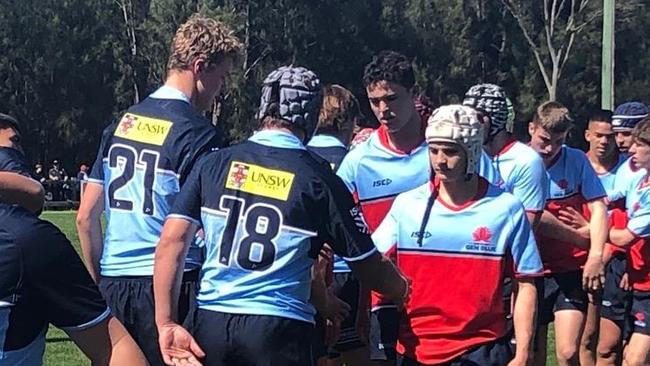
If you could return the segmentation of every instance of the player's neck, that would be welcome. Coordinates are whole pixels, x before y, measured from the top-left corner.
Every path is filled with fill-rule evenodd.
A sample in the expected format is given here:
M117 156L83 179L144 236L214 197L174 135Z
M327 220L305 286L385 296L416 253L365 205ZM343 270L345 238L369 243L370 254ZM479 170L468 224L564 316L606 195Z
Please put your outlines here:
M618 161L619 155L616 151L613 152L607 156L601 157L596 156L593 152L589 151L588 158L592 166L596 172L601 174L606 173L612 170Z
M176 70L170 73L165 81L164 85L178 90L188 97L192 106L196 107L195 102L196 87L195 86L195 80L190 71L180 71Z
M424 139L422 123L418 113L414 111L413 116L405 126L401 129L393 132L387 131L388 142L391 146L393 148L399 151L410 152L421 144Z
M495 135L492 140L484 145L484 149L487 154L492 157L498 154L505 148L507 144L511 142L512 136L511 134L505 131L501 131Z
M475 197L477 193L479 183L477 174L472 174L471 179L449 182L441 181L439 191L440 199L455 206L462 206Z

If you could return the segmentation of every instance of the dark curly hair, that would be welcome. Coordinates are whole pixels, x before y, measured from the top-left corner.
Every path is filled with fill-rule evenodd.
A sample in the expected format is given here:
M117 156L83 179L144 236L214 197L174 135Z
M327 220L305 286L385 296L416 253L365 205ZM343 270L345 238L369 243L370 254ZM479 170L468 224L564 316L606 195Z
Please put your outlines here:
M374 56L370 62L366 66L364 70L363 82L366 87L381 81L386 81L398 84L410 90L415 85L415 78L411 62L407 57L397 52L389 50L385 50Z

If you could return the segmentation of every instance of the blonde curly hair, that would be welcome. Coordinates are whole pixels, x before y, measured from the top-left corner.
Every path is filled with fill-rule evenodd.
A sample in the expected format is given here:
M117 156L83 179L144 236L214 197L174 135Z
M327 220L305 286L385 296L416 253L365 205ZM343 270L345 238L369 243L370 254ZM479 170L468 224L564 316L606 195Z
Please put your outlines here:
M243 45L228 26L214 19L210 18L196 12L184 23L178 28L172 42L170 55L167 65L167 70L187 70L196 59L205 59L208 65L213 65L221 62L224 58L229 57L235 58L242 52Z

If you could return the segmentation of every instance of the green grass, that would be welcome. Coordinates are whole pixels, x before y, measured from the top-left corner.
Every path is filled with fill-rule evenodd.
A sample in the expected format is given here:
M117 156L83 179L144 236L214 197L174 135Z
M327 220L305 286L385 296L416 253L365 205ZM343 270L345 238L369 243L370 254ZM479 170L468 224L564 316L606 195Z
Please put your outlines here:
M44 366L83 366L90 365L89 361L79 350L63 331L50 326L46 339L46 349ZM80 252L80 248L75 225L75 211L46 211L40 216L44 219L52 222L64 232L76 249ZM553 340L554 336L552 326L549 332L549 345L547 355L547 365L556 365L555 358L555 349Z

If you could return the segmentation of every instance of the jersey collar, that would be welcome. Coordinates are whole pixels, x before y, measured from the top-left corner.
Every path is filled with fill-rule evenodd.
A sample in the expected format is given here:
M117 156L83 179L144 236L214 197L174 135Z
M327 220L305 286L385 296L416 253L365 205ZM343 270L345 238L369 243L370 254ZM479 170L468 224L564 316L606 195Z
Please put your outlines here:
M179 90L171 86L163 85L155 91L150 95L151 98L160 99L167 99L178 100L190 103L189 97Z
M321 135L316 135L311 138L307 145L307 146L312 147L338 147L347 148L339 139L335 137L330 135L320 134Z
M513 137L511 136L506 142L506 143L499 152L497 152L496 156L500 156L504 154L512 148L517 142L517 140Z
M419 150L422 146L426 145L425 140L423 135L422 140L415 148L410 151L402 151L395 148L390 145L387 129L384 125L381 125L376 131L377 136L379 145L385 149L395 154L404 155L409 155Z
M294 135L287 132L276 130L259 130L249 138L249 141L263 145L273 147L291 149L296 149L305 150L305 147L301 141Z

